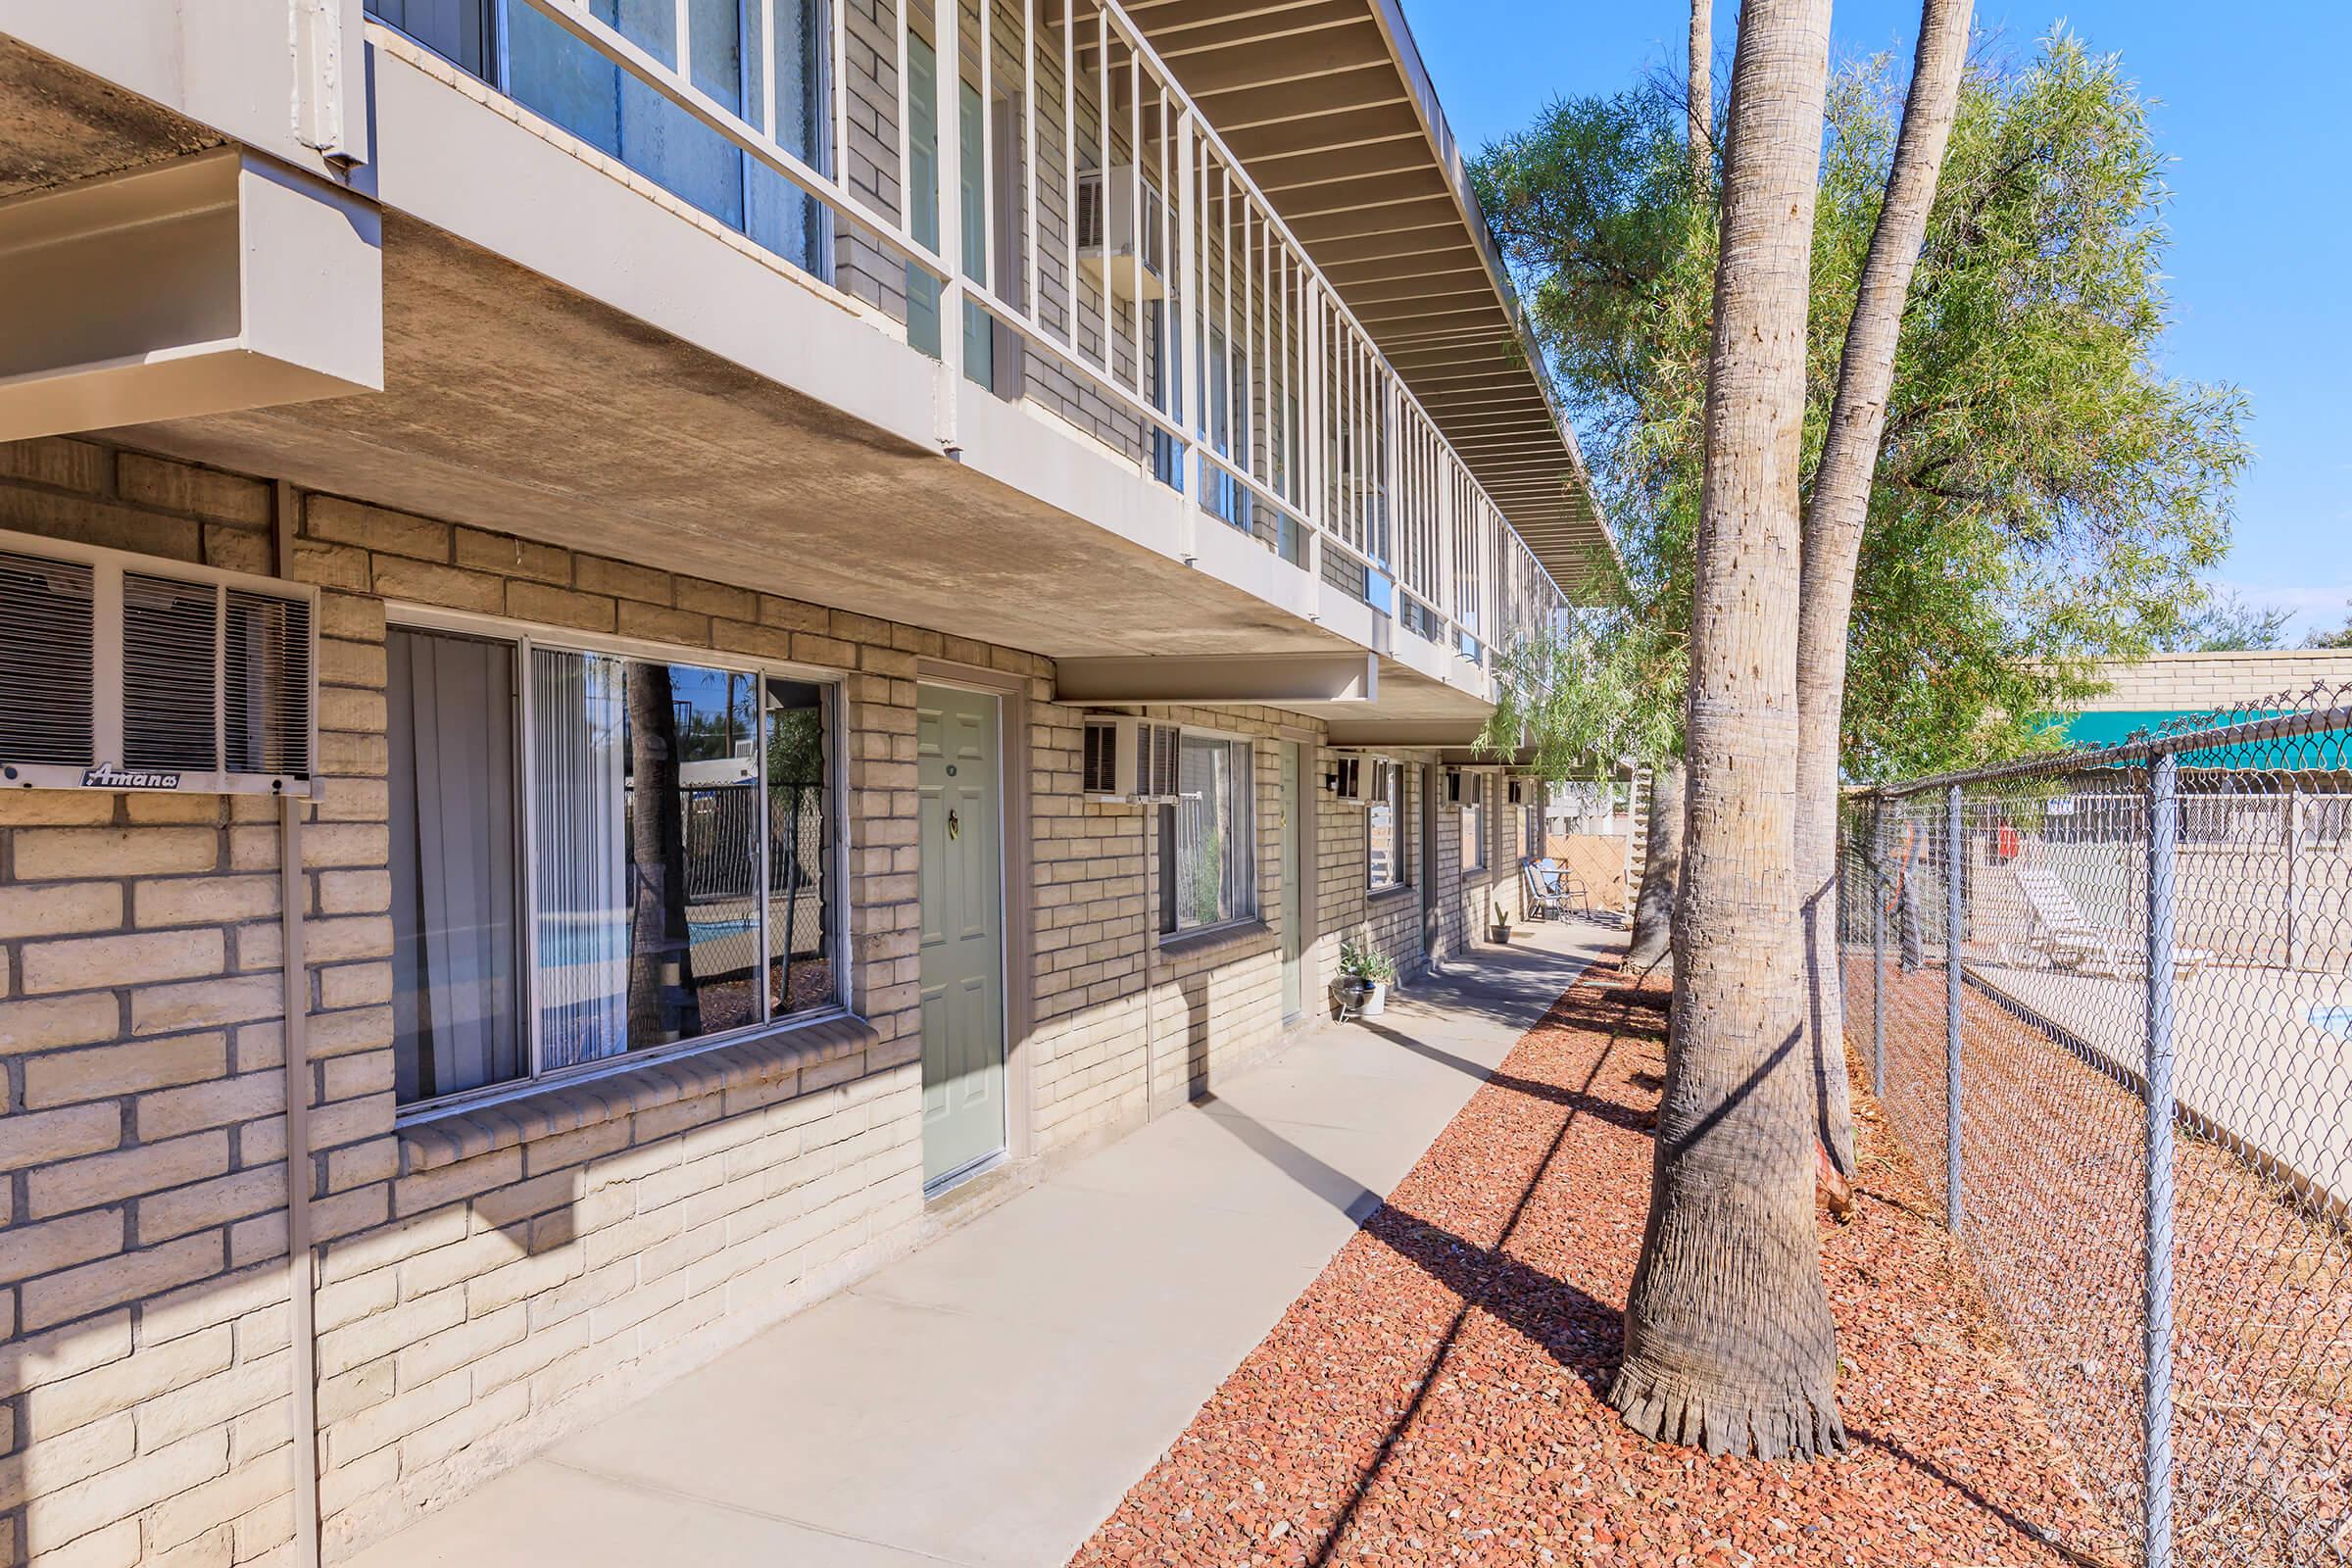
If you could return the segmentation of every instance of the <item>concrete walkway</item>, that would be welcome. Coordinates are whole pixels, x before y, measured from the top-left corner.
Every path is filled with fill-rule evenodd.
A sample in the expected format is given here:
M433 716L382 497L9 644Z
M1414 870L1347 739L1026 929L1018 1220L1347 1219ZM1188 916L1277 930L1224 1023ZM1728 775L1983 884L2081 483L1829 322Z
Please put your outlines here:
M1064 1562L1152 1463L1581 968L1623 939L1603 926L1540 924L1510 949L1485 949L1393 1001L1382 1020L1306 1028L1266 1063L1045 1182L652 1396L568 1440L353 1560L365 1568L480 1565L640 1568L645 1563L1045 1568Z

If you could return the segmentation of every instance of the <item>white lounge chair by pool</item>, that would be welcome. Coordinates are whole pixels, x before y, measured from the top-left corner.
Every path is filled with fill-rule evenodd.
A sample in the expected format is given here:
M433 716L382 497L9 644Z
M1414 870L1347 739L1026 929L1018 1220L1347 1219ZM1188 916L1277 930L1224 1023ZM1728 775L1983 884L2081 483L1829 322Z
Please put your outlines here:
M2082 911L2065 883L2048 866L2020 862L2010 867L2029 907L2028 948L2058 968L2086 969L2124 979L2126 972L2124 954L2137 960L2143 945L2136 935L2113 931L2094 924ZM2207 950L2175 946L2175 972L2185 975L2196 971L2211 956Z

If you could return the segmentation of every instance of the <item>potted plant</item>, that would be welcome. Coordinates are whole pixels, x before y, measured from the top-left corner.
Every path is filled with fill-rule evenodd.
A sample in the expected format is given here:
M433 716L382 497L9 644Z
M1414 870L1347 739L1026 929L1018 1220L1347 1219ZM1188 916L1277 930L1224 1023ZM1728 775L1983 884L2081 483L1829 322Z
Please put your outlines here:
M1488 934L1490 942L1499 945L1507 945L1511 936L1511 922L1503 906L1497 903L1493 904Z
M1341 949L1338 979L1334 983L1334 991L1344 1010L1360 1017L1380 1016L1383 1012L1388 989L1396 977L1396 966L1386 955L1373 948L1344 939Z

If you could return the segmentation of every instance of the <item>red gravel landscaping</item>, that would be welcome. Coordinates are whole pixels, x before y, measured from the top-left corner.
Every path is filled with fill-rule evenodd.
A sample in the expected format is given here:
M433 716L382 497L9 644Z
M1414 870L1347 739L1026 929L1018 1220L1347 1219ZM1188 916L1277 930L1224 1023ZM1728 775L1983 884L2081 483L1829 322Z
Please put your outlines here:
M1620 1317L1643 1224L1664 1016L1599 970L1567 994L1504 1063L1074 1558L1075 1564L1545 1563L1724 1565L1752 1563L2018 1565L2123 1559L2106 1537L1938 1227L1934 1200L1863 1100L1856 1224L1825 1235L1824 1263L1845 1358L1839 1393L1855 1449L1845 1458L1795 1465L1710 1459L1642 1441L1623 1426L1601 1397L1620 1351Z

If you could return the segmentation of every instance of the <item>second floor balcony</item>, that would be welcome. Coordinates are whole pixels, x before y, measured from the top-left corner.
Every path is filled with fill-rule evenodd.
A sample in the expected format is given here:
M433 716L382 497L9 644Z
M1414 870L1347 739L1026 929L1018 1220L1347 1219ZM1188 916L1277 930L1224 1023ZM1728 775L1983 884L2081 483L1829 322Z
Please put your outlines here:
M804 592L857 609L886 563L936 602L937 623L1060 654L1173 655L1360 646L1385 660L1398 717L1463 717L1489 698L1493 648L1547 617L1614 562L1572 444L1549 404L1417 61L1372 1L1297 34L1238 33L1225 9L1179 0L1128 8L1092 0L367 0L347 75L341 200L381 217L384 394L225 409L142 429L149 444L220 463L297 463L297 476L437 513L591 543L652 524L708 564L789 539ZM1395 253L1465 252L1492 324L1459 322L1461 286L1425 281L1332 222L1328 193L1359 174L1443 198ZM1316 97L1350 89L1371 64L1389 73L1380 100L1410 128L1368 165L1300 134L1368 112ZM962 468L907 485L906 465L945 456ZM1540 552L1497 500L1544 523ZM1041 571L1079 592L1040 595Z

